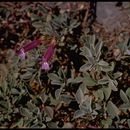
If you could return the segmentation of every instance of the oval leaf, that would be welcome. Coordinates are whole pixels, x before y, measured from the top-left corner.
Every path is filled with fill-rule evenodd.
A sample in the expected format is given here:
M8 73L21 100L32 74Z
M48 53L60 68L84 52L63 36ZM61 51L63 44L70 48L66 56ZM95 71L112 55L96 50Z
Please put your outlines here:
M98 84L105 84L109 83L109 79L106 77L101 78L103 79L98 80Z
M127 120L128 126L130 129L130 119Z
M124 103L128 103L129 101L126 95L123 91L124 90L120 90L120 96Z
M52 108L48 106L45 106L44 111L48 117L51 117L49 118L53 119L54 112Z
M118 89L117 88L118 82L115 80L111 80L110 78L108 86L110 86L113 91L117 91Z
M47 125L49 128L58 128L57 124L54 122L48 122Z
M87 74L84 78L84 81L83 81L86 85L92 87L90 86L95 86L96 85L96 81L93 79L88 75Z
M98 65L102 66L106 66L106 67L110 65L106 62L102 60L101 59L98 63Z
M87 63L85 64L80 67L80 71L83 72L87 71L87 70L91 69L92 65L91 63Z
M130 89L129 87L126 91L126 95L130 98Z
M73 83L79 83L83 81L83 78L79 76L80 77L76 77L73 81Z
M26 108L21 108L20 111L21 115L26 116L24 117L32 118L32 113Z
M49 79L53 81L53 80L56 81L60 81L61 79L61 78L57 76L57 75L53 73L49 73L48 75Z
M63 101L66 102L68 105L73 99L74 98L70 95L62 94L60 98L62 102Z
M102 101L104 99L104 95L102 89L98 89L97 92L98 96Z
M117 108L115 104L113 104L110 100L107 105L107 111L109 115L110 115L113 120L114 117L118 117L118 116L120 112L118 108Z
M79 88L76 93L75 97L77 102L80 104L82 104L84 100L84 95L81 89Z
M107 100L108 100L111 94L111 87L107 86L108 87L103 87L102 89L104 93L106 101Z
M79 110L75 111L73 118L74 119L76 119L85 115L85 112L82 110Z

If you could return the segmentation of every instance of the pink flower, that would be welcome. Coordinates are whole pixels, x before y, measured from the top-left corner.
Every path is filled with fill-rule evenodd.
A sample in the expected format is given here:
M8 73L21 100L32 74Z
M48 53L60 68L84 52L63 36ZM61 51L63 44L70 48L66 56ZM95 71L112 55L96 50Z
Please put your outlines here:
M41 40L37 39L38 40L33 40L33 41L27 44L21 48L17 51L15 52L22 58L20 59L25 59L26 53L27 52L37 47L41 42Z
M49 60L51 59L53 55L55 50L56 40L54 39L53 38L50 44L50 45L45 53L43 53L42 60L41 70L42 69L43 69L47 71L50 70Z

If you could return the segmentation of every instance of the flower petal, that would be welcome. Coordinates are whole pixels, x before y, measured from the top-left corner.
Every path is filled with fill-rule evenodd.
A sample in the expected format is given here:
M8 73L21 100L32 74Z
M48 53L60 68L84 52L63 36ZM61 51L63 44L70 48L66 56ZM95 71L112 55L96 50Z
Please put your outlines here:
M48 70L50 70L49 64L47 62L43 62L42 65L41 69Z
M48 61L51 59L54 54L55 49L56 45L56 41L54 37L51 41L50 45L46 51L47 52L43 53L42 61L45 61L43 60Z
M54 47L53 46L49 46L47 50L44 54L44 57L46 61L49 61L53 55L54 53Z
M26 52L32 49L37 47L41 42L41 41L37 39L38 40L33 40L33 41L27 44L23 47L25 52Z
M21 48L18 55L19 55L22 60L25 59L26 54L25 53L23 48Z

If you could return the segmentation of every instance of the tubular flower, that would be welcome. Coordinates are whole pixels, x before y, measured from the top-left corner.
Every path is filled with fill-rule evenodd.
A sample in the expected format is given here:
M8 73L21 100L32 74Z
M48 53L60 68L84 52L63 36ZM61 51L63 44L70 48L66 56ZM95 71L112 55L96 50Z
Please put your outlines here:
M41 69L48 70L46 71L50 70L49 60L51 59L53 55L55 50L56 40L54 39L53 38L50 44L50 45L45 53L43 53L42 60L42 61Z
M41 40L37 39L38 40L33 40L33 41L27 44L17 51L15 52L22 58L20 59L25 59L26 53L27 52L33 49L38 46L41 42Z

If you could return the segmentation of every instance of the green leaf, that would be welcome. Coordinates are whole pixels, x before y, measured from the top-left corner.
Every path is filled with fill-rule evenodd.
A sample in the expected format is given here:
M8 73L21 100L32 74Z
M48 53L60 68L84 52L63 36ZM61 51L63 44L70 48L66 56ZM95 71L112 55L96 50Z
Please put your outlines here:
M89 47L95 44L96 38L96 36L94 35L87 35L87 44Z
M65 79L66 78L65 73L63 69L59 68L58 73L59 77L62 77L60 78Z
M80 71L83 72L87 71L92 68L92 64L88 62L89 63L86 63L80 67Z
M46 128L46 125L42 123L42 126L39 128Z
M104 95L102 89L98 89L96 92L99 98L102 100L104 99Z
M75 112L72 120L76 119L85 115L85 112L82 110L79 110L75 111Z
M130 108L130 102L125 103L120 105L120 109L124 110L125 111Z
M83 81L83 77L78 76L78 78L77 76L74 80L74 78L70 78L67 80L67 84L72 83L76 83L74 84L81 83Z
M2 83L2 87L3 93L7 93L8 89L8 84L6 80L5 79Z
M40 100L44 103L47 101L48 95L44 94L46 93L41 93L39 96Z
M102 71L107 72L113 71L115 65L114 62L110 62L112 63L108 66L100 66Z
M130 89L129 87L126 91L126 95L130 98Z
M60 99L59 98L61 94L62 90L61 87L59 90L58 88L55 92L55 95L56 99Z
M102 120L101 122L103 126L103 128L110 128L110 127L112 123L112 119L108 117L106 120Z
M103 84L101 85L109 83L109 80L105 75L102 79L98 80L98 84Z
M45 14L49 12L48 11L43 5L42 7L42 4L38 6L38 9L40 12Z
M27 102L27 106L30 111L33 111L31 110L37 107L33 104L34 103L29 102Z
M84 94L80 88L79 88L76 93L75 97L77 102L80 104L82 104L84 100Z
M77 27L80 23L76 21L78 20L73 19L71 21L70 28L72 28L72 29Z
M111 66L101 66L101 70L105 72L109 72L112 71Z
M110 86L105 87L105 85L102 89L104 93L105 97L105 100L108 100L111 94L111 90L112 91Z
M126 95L123 91L124 90L120 90L120 96L124 103L128 103L129 101L129 100Z
M58 128L58 127L57 123L53 122L48 122L47 125L49 128Z
M20 92L15 88L12 88L11 90L11 94L16 95L14 94L18 94L19 96Z
M13 128L17 128L15 127L22 128L24 124L23 118L22 118L18 120L15 124L10 127Z
M103 44L103 42L101 41L97 43L95 47L96 55L98 60L99 60L101 51Z
M83 81L83 77L79 77L81 76L77 77L73 80L73 83L81 83Z
M80 84L79 87L82 91L84 93L89 93L89 90L87 88L85 83L84 82Z
M31 21L40 20L41 18L41 17L35 14L31 14Z
M32 113L26 108L21 107L20 110L21 115L26 116L24 117L32 118Z
M72 96L70 95L62 94L60 98L61 101L63 101L68 104L72 101L74 100Z
M73 83L74 78L68 78L67 80L67 84Z
M64 83L62 82L57 80L53 80L52 79L51 84L56 85L60 85L60 86Z
M94 86L96 85L96 81L90 77L90 76L87 72L84 77L84 78L83 82L87 85L85 86L91 86L89 87Z
M61 81L62 79L55 74L53 73L49 73L48 75L49 79L53 81L53 80L56 81Z
M88 57L93 57L93 56L90 49L88 47L84 46L85 47L81 47L80 50L83 52L79 53L84 56L88 59Z
M110 65L105 61L101 60L98 62L98 65L107 67L108 66Z
M67 80L67 84L71 83L75 84L83 82L83 77L77 76L79 77L74 78L70 78Z
M128 126L130 129L130 119L127 119Z
M114 104L110 101L108 101L107 107L107 111L109 115L110 115L112 119L115 117L119 118L118 117L118 116L120 112L120 111L115 104Z
M45 106L44 109L44 113L45 111L46 115L52 119L53 119L54 113L53 109L51 108L53 107Z
M63 124L65 125L61 128L74 128L73 124L69 122Z
M20 74L20 78L23 80L26 80L31 78L33 74L30 72L26 72L25 74L21 75Z
M4 110L8 110L8 103L6 101L2 100L0 102L0 109Z
M115 80L113 80L109 79L109 83L108 86L112 88L111 89L114 91L115 91L119 90L117 88L118 82Z
M82 110L86 113L91 113L92 111L91 104L92 106L91 102L92 104L92 97L87 95L85 97L85 101L81 104L79 106L80 110Z
M37 21L33 22L32 25L36 28L41 29L39 28L43 28L43 23L40 21L35 22Z
M118 72L114 73L114 79L116 79L122 76L122 72Z

